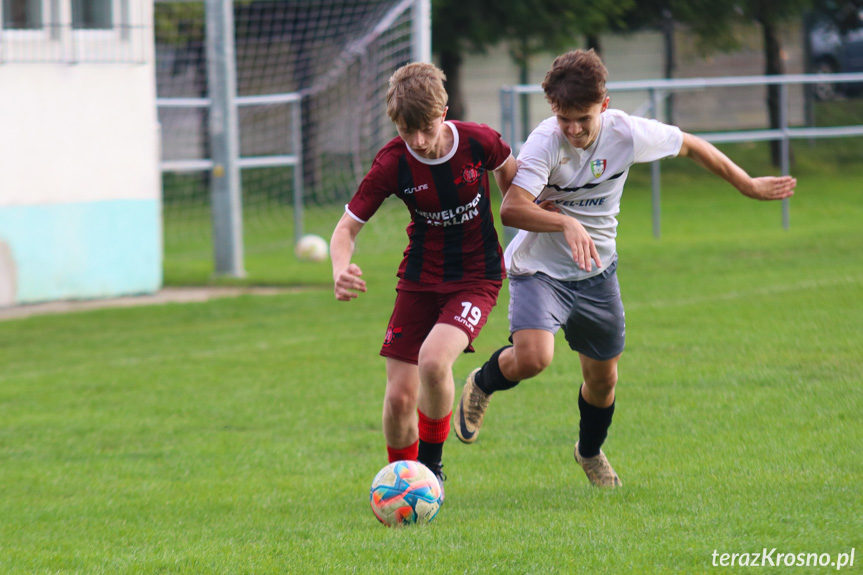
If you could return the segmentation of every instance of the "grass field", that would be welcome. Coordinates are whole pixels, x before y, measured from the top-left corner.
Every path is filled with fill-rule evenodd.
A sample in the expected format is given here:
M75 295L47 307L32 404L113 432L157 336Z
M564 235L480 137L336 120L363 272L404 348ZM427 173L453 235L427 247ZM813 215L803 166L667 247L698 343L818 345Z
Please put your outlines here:
M578 362L559 336L557 357L547 373L493 399L480 440L472 447L459 444L452 433L446 446L447 502L433 525L393 531L378 524L368 507L368 485L386 459L380 424L384 364L377 354L393 299L394 271L405 242L403 207L390 204L362 233L356 258L369 282L369 292L348 305L332 300L329 265L296 262L278 237L247 257L253 283L304 283L311 288L300 293L31 318L0 323L0 572L11 574L300 574L412 572L481 574L596 573L737 573L752 569L714 566L714 553L775 553L857 554L851 573L863 571L863 204L859 171L802 175L791 209L791 229L782 230L779 204L752 203L696 171L682 169L663 182L663 238L652 238L646 172L636 173L624 200L619 242L621 283L627 311L627 349L621 362L617 412L605 450L625 484L614 493L592 489L571 456L577 428ZM203 244L168 242L171 283L206 277L209 249ZM460 358L455 369L459 380L505 342L507 293L476 343L477 354ZM328 236L341 209L312 209L308 229ZM827 573L837 567L778 567L757 570L766 573Z

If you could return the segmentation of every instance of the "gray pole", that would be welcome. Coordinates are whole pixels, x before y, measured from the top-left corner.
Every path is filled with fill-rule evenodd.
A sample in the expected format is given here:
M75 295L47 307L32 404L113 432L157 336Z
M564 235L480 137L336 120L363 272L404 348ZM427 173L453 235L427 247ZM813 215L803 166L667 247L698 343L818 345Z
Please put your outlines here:
M788 85L783 83L780 87L780 128L782 132L781 147L781 172L784 177L790 174L790 142L788 132ZM790 202L788 198L782 199L782 224L784 229L789 229L790 225Z
M432 62L431 31L431 0L414 0L412 11L413 30L412 51L412 60L415 62Z
M654 238L660 238L661 234L661 178L660 165L659 161L653 161L651 165L652 199L652 212L653 232ZM653 118L658 118L659 103L659 99L657 91L651 88L649 91Z
M292 126L292 146L294 154L297 159L296 163L293 167L293 195L294 217L294 240L297 244L304 234L304 198L302 133L302 95L299 99L291 104Z
M526 141L531 131L530 111L529 100L529 94L523 92L519 97L521 133L519 135L521 141ZM523 85L527 85L529 81L529 67L526 59L519 64L519 82Z
M237 115L234 99L236 95L236 77L234 43L233 0L206 0L207 51L208 69L208 89L212 104L209 111L210 125L210 136L213 166L211 181L211 189L215 274L244 278L241 186L238 163L239 149L239 133Z
M519 150L517 145L515 120L516 112L515 104L516 100L516 92L512 89L502 89L500 93L501 111L502 115L501 124L502 133L504 140L510 144L513 155L517 155ZM514 239L518 231L515 227L504 226L504 244L507 245Z

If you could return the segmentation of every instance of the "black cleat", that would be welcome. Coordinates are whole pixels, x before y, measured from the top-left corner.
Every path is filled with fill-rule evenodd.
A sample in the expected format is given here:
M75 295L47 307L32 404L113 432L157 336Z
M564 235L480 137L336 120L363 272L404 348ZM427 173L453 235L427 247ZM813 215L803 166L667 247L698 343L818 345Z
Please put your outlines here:
M441 495L440 500L441 505L443 505L445 496L444 491L444 482L447 478L442 469L443 465L442 463L432 464L424 463L432 472L437 479L440 486Z

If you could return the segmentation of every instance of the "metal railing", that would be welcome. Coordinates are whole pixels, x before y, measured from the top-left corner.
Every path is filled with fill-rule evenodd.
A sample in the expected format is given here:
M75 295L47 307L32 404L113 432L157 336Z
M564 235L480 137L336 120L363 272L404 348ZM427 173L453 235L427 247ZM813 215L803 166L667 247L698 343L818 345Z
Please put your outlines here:
M811 74L760 76L740 76L713 78L661 79L638 81L610 82L606 86L609 92L648 92L650 117L657 118L660 104L668 95L676 92L700 90L723 87L754 87L775 85L779 87L779 125L777 129L742 130L723 132L692 132L696 135L712 143L724 143L766 141L779 141L781 150L780 170L784 176L790 173L790 140L863 136L863 125L824 127L793 127L789 125L788 87L792 85L863 83L863 73L843 74ZM503 135L517 152L523 143L519 138L522 127L519 120L519 95L542 94L544 90L538 85L504 86L500 91ZM651 164L653 235L658 238L661 230L660 192L660 165L658 161ZM786 198L782 203L782 225L787 230L790 225L790 202Z
M270 167L291 167L293 174L293 187L294 227L301 235L303 223L303 179L302 172L301 93L295 93L249 96L236 96L228 105L238 108L246 107L280 105L289 105L291 110L291 126L289 138L294 153L290 154L258 156L243 156L239 153L235 163L238 169ZM219 170L214 159L173 160L161 160L160 167L162 172L190 172ZM212 102L211 98L157 98L157 109L183 108L211 110Z
M291 113L292 127L290 137L292 150L299 151L302 146L302 137L300 132L301 94L297 93L280 94L253 96L239 96L234 99L234 103L238 108L279 104L291 105ZM274 167L296 167L301 165L300 153L293 154L258 156L247 157L241 156L237 159L237 165L241 168ZM160 167L162 172L191 172L212 170L215 162L211 159L192 159L190 160L161 160ZM208 98L158 98L156 102L159 109L191 108L208 110L213 102ZM302 195L302 178L295 175L294 184ZM297 175L301 171L296 169Z

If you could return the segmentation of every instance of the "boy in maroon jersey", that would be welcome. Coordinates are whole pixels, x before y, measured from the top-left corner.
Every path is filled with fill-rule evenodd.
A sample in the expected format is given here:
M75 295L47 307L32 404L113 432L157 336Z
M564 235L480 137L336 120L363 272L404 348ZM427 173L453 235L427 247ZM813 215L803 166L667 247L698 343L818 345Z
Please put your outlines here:
M381 149L333 232L330 247L336 300L349 301L367 290L360 266L351 262L356 236L388 196L395 195L405 203L412 217L406 229L409 242L398 270L397 297L380 354L386 358L387 382L383 410L383 426L389 461L418 460L433 471L443 486L442 449L449 432L454 395L453 364L462 351L473 351L471 346L496 302L505 272L502 254L494 224L490 201L488 171L493 171L500 189L506 192L517 169L510 147L488 126L445 120L447 98L442 71L428 63L409 63L390 77L386 111L400 134Z

